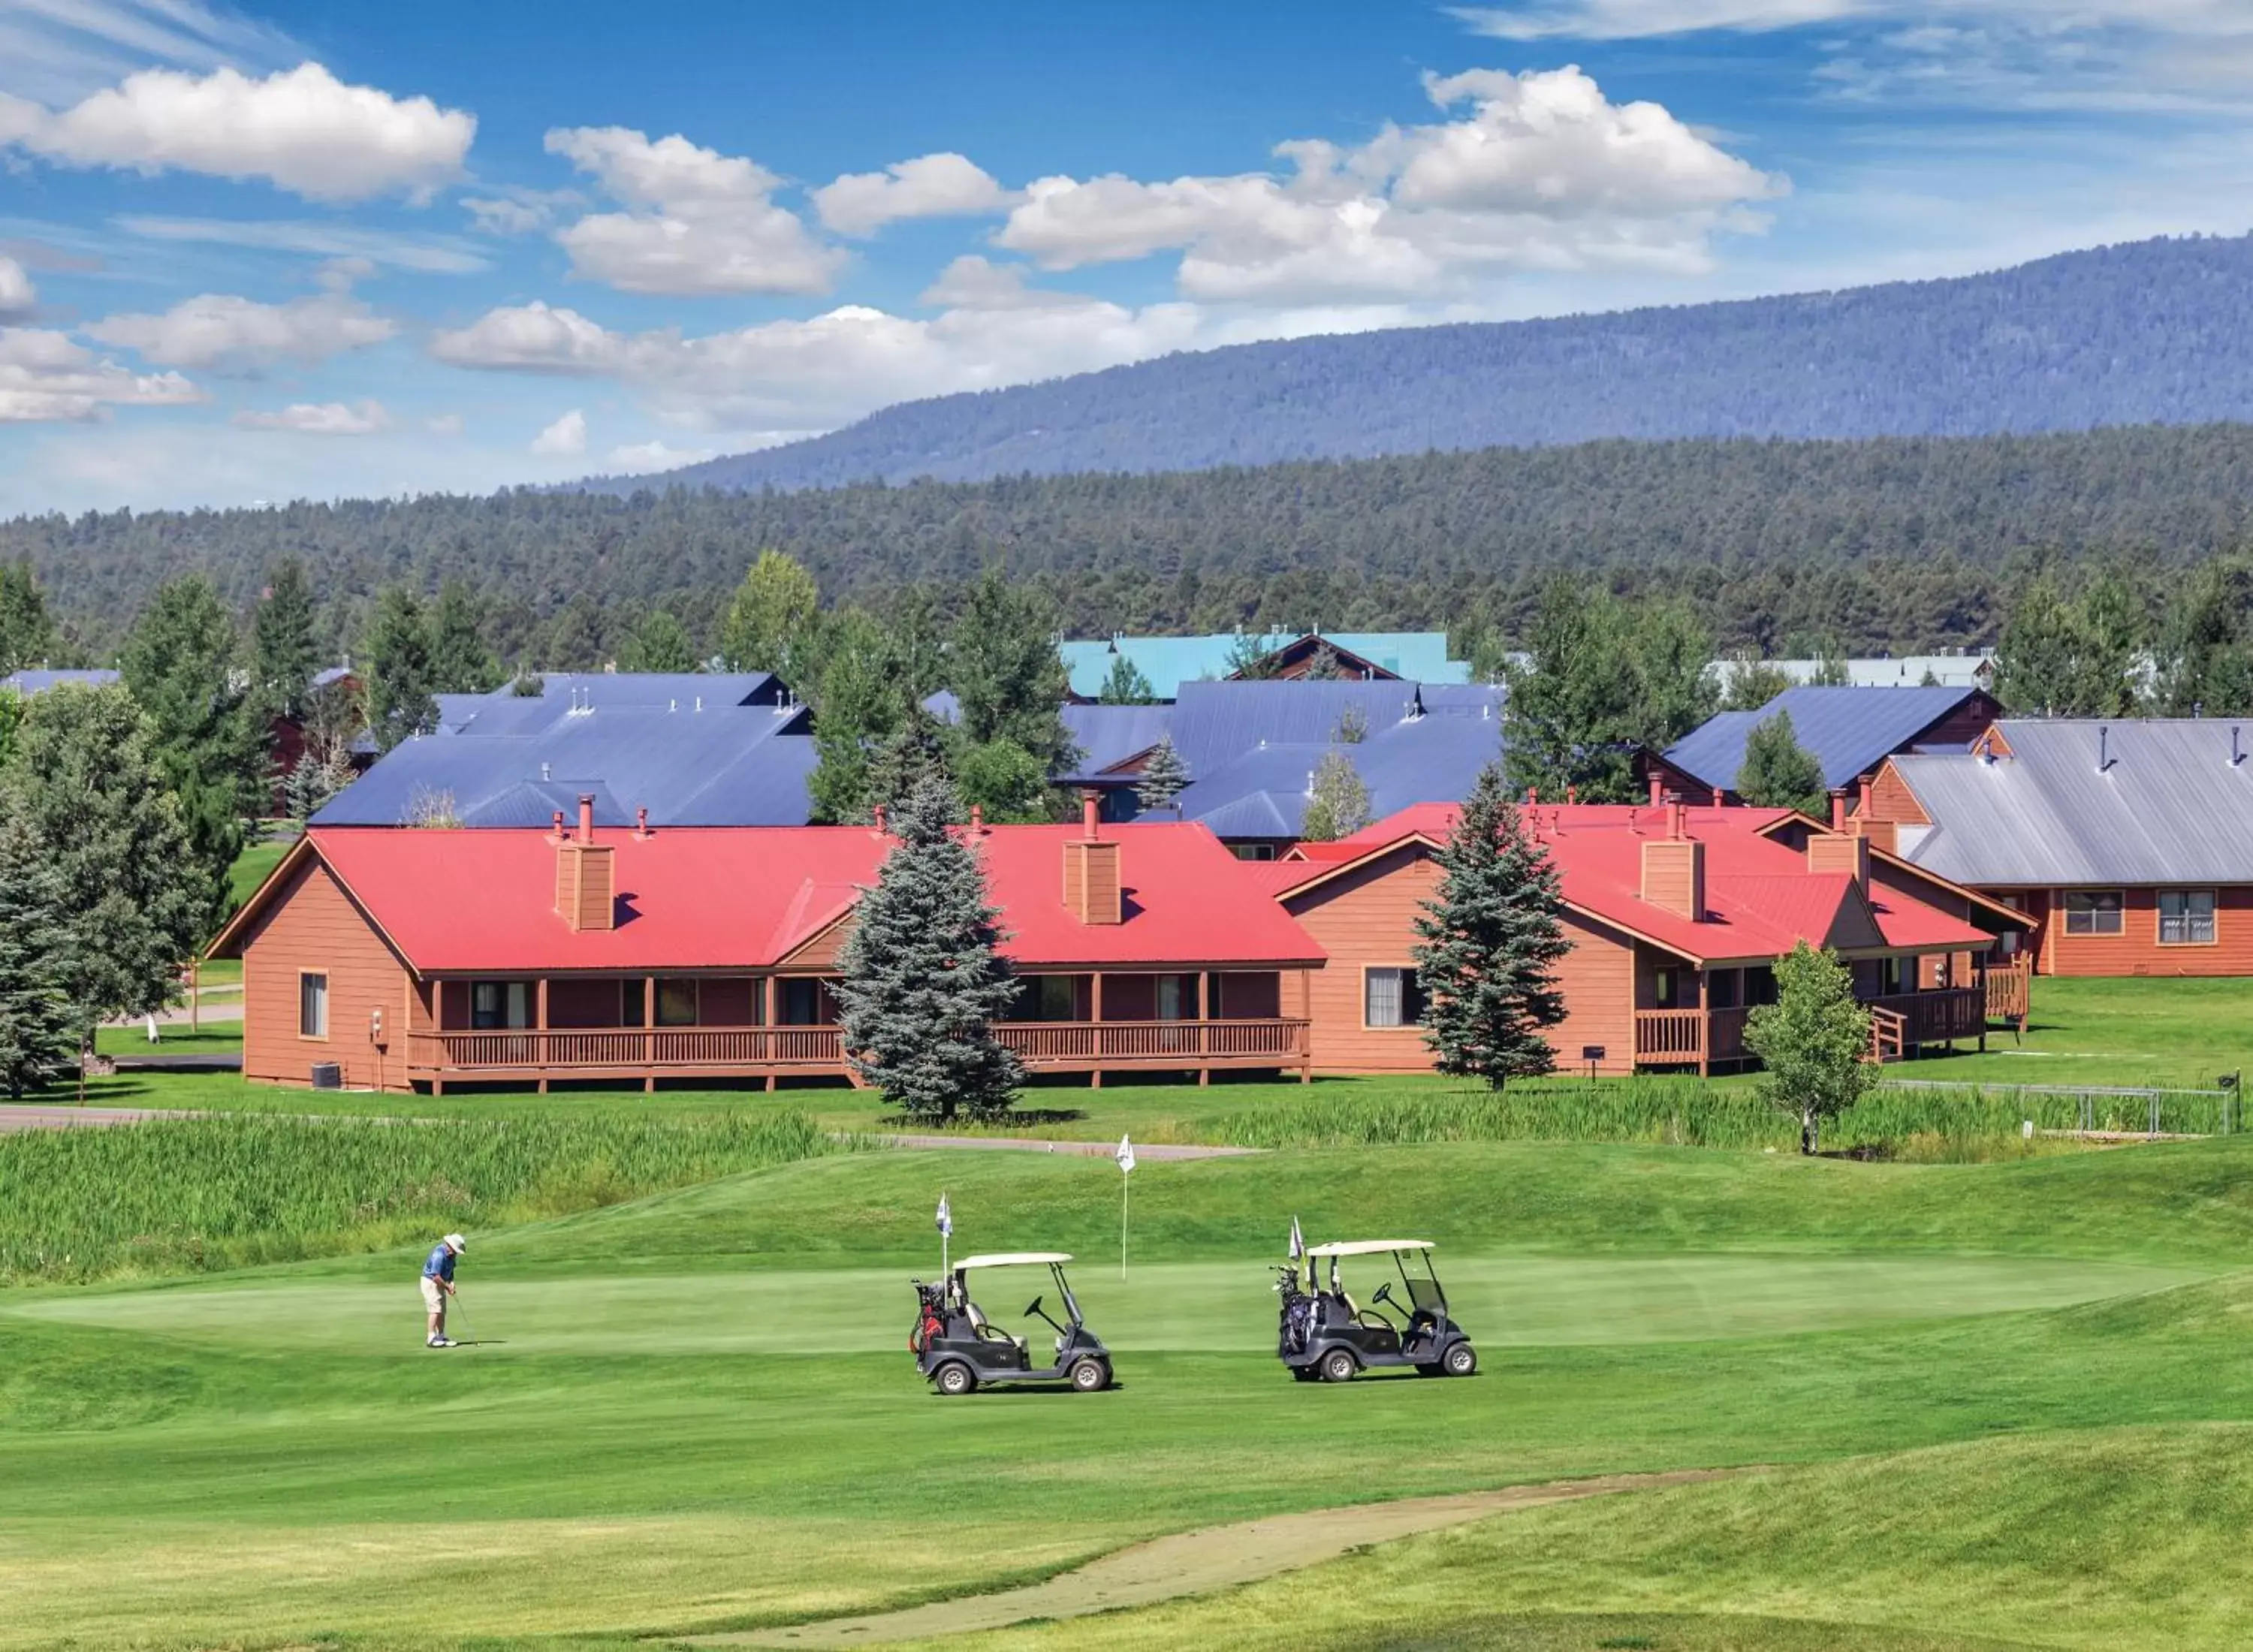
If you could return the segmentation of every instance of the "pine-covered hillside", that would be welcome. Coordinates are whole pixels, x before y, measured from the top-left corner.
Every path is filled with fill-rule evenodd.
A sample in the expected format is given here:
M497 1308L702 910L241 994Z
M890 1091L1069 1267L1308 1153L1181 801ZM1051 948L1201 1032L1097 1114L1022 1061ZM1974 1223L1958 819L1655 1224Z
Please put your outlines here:
M900 404L821 438L711 461L667 477L696 486L791 488L930 477L947 480L1079 471L1152 471L1480 448L1709 436L1841 438L2077 430L2108 425L2253 420L2253 239L2160 239L2068 254L1986 275L1796 296L1545 320L1407 329L1240 345L1022 387ZM628 492L647 481L610 477L587 485Z

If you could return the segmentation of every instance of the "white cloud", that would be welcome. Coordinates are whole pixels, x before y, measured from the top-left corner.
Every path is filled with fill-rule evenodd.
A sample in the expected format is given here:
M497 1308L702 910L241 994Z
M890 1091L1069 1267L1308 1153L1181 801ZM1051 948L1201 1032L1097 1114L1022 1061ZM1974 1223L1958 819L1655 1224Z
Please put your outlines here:
M646 443L614 447L604 460L608 472L620 474L640 474L670 470L703 462L715 457L715 450L701 449L675 449L657 439Z
M545 146L596 179L605 194L629 210L584 215L556 234L576 274L627 291L677 296L759 293L817 293L827 290L847 255L818 241L798 216L771 199L780 180L748 158L722 156L675 135L652 141L638 130L603 128L551 129Z
M1713 30L1759 32L1859 18L1894 18L1922 23L1939 16L2022 21L2054 30L2140 27L2174 32L2227 35L2244 32L2249 25L2242 0L1524 0L1524 3L1446 8L1477 34L1515 40L1551 38L1613 39L1650 38Z
M460 436L464 429L464 420L458 412L427 416L423 421L424 428L432 434L449 437Z
M86 325L84 332L104 344L132 350L151 362L189 368L251 372L289 359L311 366L335 355L382 343L394 336L396 325L345 292L333 291L280 304L263 303L236 296L206 294L185 299L162 314L130 313L114 315Z
M294 404L275 412L244 411L235 415L231 422L241 429L325 436L355 436L370 435L388 428L391 422L387 410L376 401L366 400L357 403Z
M0 90L53 103L73 101L136 70L156 65L201 70L255 63L278 66L301 59L304 53L282 31L234 14L217 12L200 0L10 0L0 7Z
M575 408L566 413L542 429L531 443L528 450L535 456L548 457L575 457L584 454L587 443L587 423L582 411Z
M359 258L378 265L426 273L465 274L479 272L491 267L485 247L455 237L365 229L348 225L303 220L234 220L128 214L114 220L118 227L137 237L170 241L195 242L303 254L326 258Z
M22 264L12 257L0 255L0 323L30 314L37 302L36 287Z
M917 302L924 305L966 310L1010 310L1085 303L1085 300L1073 294L1027 287L1025 268L1017 264L997 264L980 255L966 254L951 261L933 283L920 295Z
M100 359L59 331L18 328L0 331L0 422L80 422L101 418L112 406L171 406L203 401L203 393L177 372L140 376Z
M396 98L377 88L342 84L319 63L309 62L259 79L224 66L201 76L167 69L145 69L59 112L24 99L0 94L0 142L61 165L127 169L147 174L181 171L241 180L260 178L311 199L345 202L392 193L421 197L460 176L477 123L468 112L441 108L429 97Z
M885 171L844 175L810 194L822 223L835 232L856 237L869 236L889 222L910 219L989 214L1004 210L1018 198L960 154L943 151L891 164Z
M535 301L527 305L492 310L465 328L437 332L431 340L431 353L438 359L457 366L594 376L617 370L620 357L619 338L578 312Z
M1469 102L1467 116L1423 126L1390 126L1358 146L1303 139L1277 148L1294 171L1142 182L1113 174L1085 181L1061 177L1036 180L994 240L1057 270L1181 249L1180 288L1188 297L1220 302L1438 297L1465 290L1475 275L1500 270L1664 268L1689 272L1707 267L1709 238L1718 230L1758 227L1747 206L1781 194L1787 186L1721 149L1654 102L1611 103L1587 74L1573 67L1513 75L1488 70L1425 80L1427 94L1442 110Z

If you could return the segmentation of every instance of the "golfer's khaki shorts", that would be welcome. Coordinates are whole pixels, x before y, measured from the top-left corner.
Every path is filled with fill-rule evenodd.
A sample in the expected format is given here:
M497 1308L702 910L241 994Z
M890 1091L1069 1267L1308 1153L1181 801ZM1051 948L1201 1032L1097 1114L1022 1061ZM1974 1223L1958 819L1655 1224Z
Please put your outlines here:
M444 1300L439 1282L435 1279L426 1276L420 1279L422 1298L429 1311L435 1314L443 1313Z

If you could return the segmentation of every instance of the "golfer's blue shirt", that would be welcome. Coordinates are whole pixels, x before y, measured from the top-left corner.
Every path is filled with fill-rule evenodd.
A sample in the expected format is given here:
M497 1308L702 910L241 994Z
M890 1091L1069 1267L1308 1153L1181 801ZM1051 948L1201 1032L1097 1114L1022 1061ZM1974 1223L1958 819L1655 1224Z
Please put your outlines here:
M454 1252L443 1242L435 1247L427 1258L422 1270L422 1277L442 1279L450 1282L453 1277L456 1259Z

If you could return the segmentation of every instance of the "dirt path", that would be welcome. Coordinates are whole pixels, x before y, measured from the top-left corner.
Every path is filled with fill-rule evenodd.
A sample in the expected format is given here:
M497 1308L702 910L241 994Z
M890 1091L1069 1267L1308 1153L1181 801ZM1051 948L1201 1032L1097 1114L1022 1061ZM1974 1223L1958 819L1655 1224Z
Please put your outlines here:
M869 1139L883 1145L907 1149L959 1149L1035 1152L1110 1158L1116 1151L1117 1143L1007 1137L911 1133L878 1135ZM1133 1150L1136 1159L1152 1161L1172 1161L1258 1154L1262 1149L1225 1146L1135 1143Z
M1038 1585L938 1602L896 1612L732 1634L666 1638L692 1645L805 1648L859 1646L1000 1628L1033 1619L1060 1619L1165 1601L1245 1584L1338 1557L1357 1547L1452 1526L1502 1513L1605 1495L1699 1482L1748 1471L1721 1469L1610 1476L1309 1511L1167 1537L1122 1550Z

